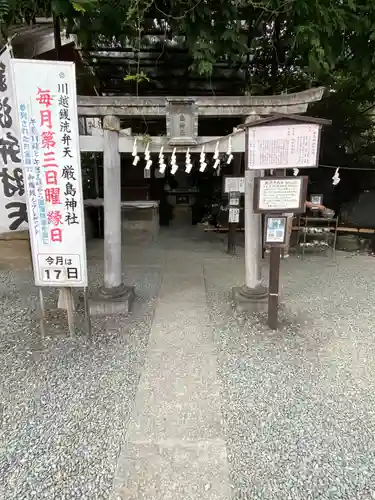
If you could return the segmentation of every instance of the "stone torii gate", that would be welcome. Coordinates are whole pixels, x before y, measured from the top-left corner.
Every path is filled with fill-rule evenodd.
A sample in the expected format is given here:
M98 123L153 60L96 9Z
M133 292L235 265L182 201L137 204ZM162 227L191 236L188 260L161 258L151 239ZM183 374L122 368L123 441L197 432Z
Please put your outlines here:
M228 139L220 137L198 137L198 117L222 118L229 117L238 117L239 123L276 113L299 114L306 112L309 104L321 100L324 90L323 86L297 93L265 97L175 97L171 98L157 97L78 97L78 115L83 118L103 118L103 130L97 130L95 135L80 135L80 152L103 152L104 162L104 282L100 292L100 300L92 309L93 313L109 314L119 311L128 311L134 295L133 288L125 286L122 279L121 244L121 170L120 153L132 153L134 140L129 129L120 130L120 117L166 118L167 136L150 137L149 150L150 154L158 154L162 145L165 153L171 153L175 147L182 153L188 146L191 153L199 153L206 142L205 153L214 153L216 141L220 141L221 147L227 147ZM258 300L264 299L265 290L262 286L261 275L261 216L253 213L253 192L254 178L263 172L249 170L245 168L245 283L241 300L247 299L256 307ZM233 135L231 139L232 153L245 153L245 132ZM139 141L138 152L143 154L146 146Z

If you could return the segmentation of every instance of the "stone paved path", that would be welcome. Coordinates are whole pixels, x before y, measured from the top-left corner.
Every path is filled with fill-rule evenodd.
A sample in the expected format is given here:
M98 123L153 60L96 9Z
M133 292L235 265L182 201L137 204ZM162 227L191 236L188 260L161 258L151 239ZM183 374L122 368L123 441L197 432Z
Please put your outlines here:
M221 386L217 376L217 361L207 304L203 263L207 255L191 244L181 250L176 240L167 238L164 244L165 248L162 282L150 336L146 361L139 385L133 413L119 461L114 487L113 499L140 500L152 499L195 500L228 500L230 496L229 477L221 410ZM213 252L220 255L214 247Z

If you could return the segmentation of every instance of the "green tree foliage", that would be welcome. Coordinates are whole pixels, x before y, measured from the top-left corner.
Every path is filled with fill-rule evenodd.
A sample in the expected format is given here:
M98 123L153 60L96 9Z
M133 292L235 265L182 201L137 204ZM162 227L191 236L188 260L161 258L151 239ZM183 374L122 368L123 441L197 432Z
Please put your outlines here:
M293 92L323 84L329 91L329 96L312 111L318 115L333 119L326 143L333 147L325 148L324 161L336 165L362 166L373 162L374 145L373 120L368 113L375 100L375 2L368 0L237 0L230 1L212 0L99 0L95 8L75 17L70 26L87 45L104 44L105 39L120 45L131 42L137 51L145 40L145 34L156 25L165 32L165 38L180 37L191 56L192 64L190 70L209 77L217 63L224 62L234 69L245 74L244 93L253 94L276 94L284 91Z
M37 15L58 15L66 20L68 29L77 33L83 43L87 45L104 38L121 42L126 37L135 41L149 29L155 19L161 20L167 36L184 36L186 46L193 60L193 69L202 74L210 74L215 63L223 59L236 67L247 67L250 77L267 73L272 87L285 86L283 80L289 78L293 80L298 76L312 84L316 81L332 83L332 78L339 73L345 75L352 74L360 83L366 78L368 87L375 88L375 3L370 0L236 0L229 1L213 0L0 0L0 20L4 24L24 20L29 21Z
M335 72L350 72L358 78L368 77L370 86L375 87L374 69L375 47L375 3L368 0L317 0L313 2L305 0L236 0L225 2L218 0L96 0L85 0L92 7L82 12L68 10L69 27L77 31L83 40L92 42L103 36L121 41L125 36L135 39L149 28L152 19L162 19L169 34L184 36L186 45L192 57L195 70L202 74L210 74L214 63L222 59L230 61L234 65L242 66L250 61L263 59L262 63L274 63L274 73L276 64L288 73L295 72L296 67L310 75L311 81L330 79ZM69 0L58 0L58 5L74 3Z
M53 15L60 16L65 19L73 20L78 14L88 13L97 3L97 0L0 0L0 25L2 37L6 40L7 36L7 28L11 25L17 24L32 23L36 17L52 17Z
M29 22L38 15L57 15L64 21L68 31L76 33L83 47L132 45L136 53L144 45L151 42L146 35L156 28L163 33L166 40L176 39L185 46L191 58L190 71L210 77L216 64L224 62L235 71L244 74L244 94L274 94L284 91L293 92L318 85L325 85L332 94L316 108L316 113L334 119L332 130L337 148L331 161L359 163L359 159L372 161L372 122L367 113L375 99L375 2L371 0L141 0L0 0L0 21L4 35L7 25L25 20ZM125 79L147 84L147 75L141 78L142 68L135 74L124 75Z

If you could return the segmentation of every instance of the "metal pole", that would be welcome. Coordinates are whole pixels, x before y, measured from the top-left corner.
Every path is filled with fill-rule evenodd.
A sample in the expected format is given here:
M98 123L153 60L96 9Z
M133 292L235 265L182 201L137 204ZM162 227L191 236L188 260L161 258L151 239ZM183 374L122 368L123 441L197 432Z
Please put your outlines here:
M41 335L43 339L45 336L45 327L44 323L45 315L45 307L44 300L43 291L42 287L39 287L39 291L40 311L40 323Z
M68 287L64 288L66 296L68 324L70 336L74 337L75 333L74 326L74 313L73 296L72 289L73 288Z
M91 341L92 338L92 329L90 313L89 305L88 300L88 291L86 287L84 289L84 310L85 320L87 331L88 336Z

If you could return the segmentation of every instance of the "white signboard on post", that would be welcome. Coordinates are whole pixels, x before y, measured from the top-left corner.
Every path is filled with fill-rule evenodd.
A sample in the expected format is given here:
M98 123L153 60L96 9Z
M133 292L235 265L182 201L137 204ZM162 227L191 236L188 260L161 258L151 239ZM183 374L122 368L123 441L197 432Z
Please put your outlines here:
M307 176L300 176L298 177L266 177L256 178L255 182L254 205L254 211L259 213L274 212L288 212L299 213L305 211L305 207L307 184Z
M17 106L21 131L21 145L24 168L25 189L29 219L29 227L35 278L36 286L79 287L87 287L87 271L83 197L82 190L76 92L75 63L67 62L25 60L12 59L17 101Z
M7 46L0 55L0 165L0 234L16 231L27 230L27 216L22 165L22 160L20 148L20 131L14 88L14 84L11 65L11 55Z
M248 168L254 170L265 170L276 169L317 167L318 163L320 130L321 126L316 124L304 124L275 125L254 127L250 127L248 131Z

